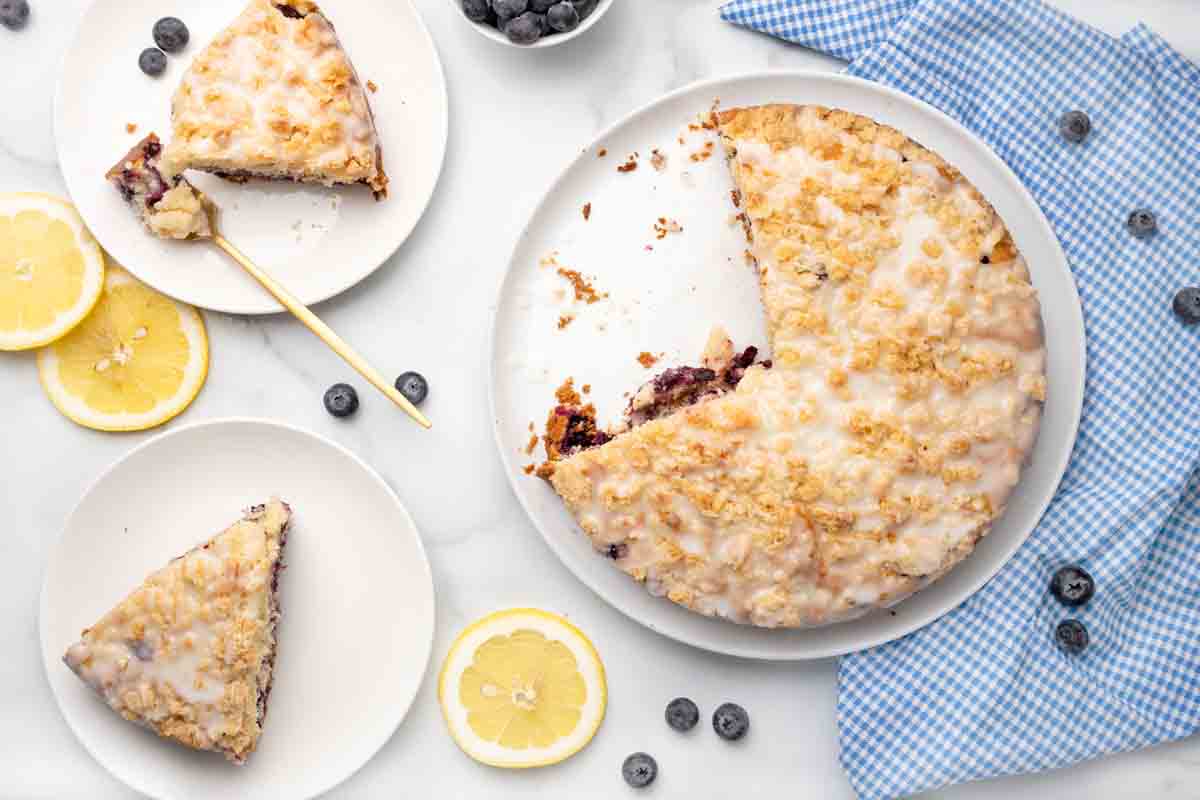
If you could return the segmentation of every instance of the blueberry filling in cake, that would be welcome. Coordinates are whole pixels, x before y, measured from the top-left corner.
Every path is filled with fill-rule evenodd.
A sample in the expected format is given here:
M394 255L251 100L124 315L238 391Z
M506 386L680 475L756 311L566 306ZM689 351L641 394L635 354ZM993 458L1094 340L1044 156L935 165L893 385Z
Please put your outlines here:
M287 504L276 500L248 509L241 520L154 573L103 617L83 632L80 640L67 650L63 661L115 711L127 720L149 728L161 736L191 748L219 752L235 764L243 764L256 748L265 723L277 656L276 630L281 614L278 594L291 511Z
M177 239L208 238L212 235L206 200L181 174L165 176L161 168L163 149L156 135L151 133L136 145L106 173L106 177L114 186L150 231L161 238Z

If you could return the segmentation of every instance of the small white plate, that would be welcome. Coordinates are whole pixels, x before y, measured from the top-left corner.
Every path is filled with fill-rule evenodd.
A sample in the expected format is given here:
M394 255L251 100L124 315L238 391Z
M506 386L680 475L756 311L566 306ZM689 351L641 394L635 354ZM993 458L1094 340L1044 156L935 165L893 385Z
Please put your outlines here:
M320 795L353 774L383 746L405 716L423 680L432 646L435 612L431 573L415 524L391 489L372 469L347 450L313 434L264 420L220 420L177 429L146 442L113 466L92 485L69 518L63 536L51 553L41 599L40 636L47 677L66 720L90 754L115 776L138 791L155 798L292 800ZM269 713L258 748L243 768L228 764L220 755L187 750L119 718L60 661L65 649L90 625L156 569L227 527L245 508L275 495L290 503L295 514L280 589L283 614L278 632L279 652Z
M222 233L308 305L324 300L358 283L384 263L408 237L431 200L440 173L448 137L448 100L442 67L432 39L411 0L338 0L327 11L362 81L373 81L379 91L368 95L382 141L385 168L391 180L388 199L377 203L366 186L328 187L260 181L240 185L192 171L187 175L222 208ZM235 264L207 243L162 241L150 236L103 175L133 144L152 131L168 141L170 99L191 59L244 9L247 0L96 0L85 14L63 64L55 101L55 130L60 163L71 198L103 247L142 281L182 301L213 310L246 314L275 313L282 307ZM190 30L190 44L180 55L169 55L166 74L149 78L137 68L138 53L152 45L151 28L156 20L169 14L181 18ZM126 131L127 122L138 126L134 134Z
M495 308L490 383L496 438L514 491L546 541L571 571L613 606L659 633L707 650L760 659L795 660L837 655L887 642L923 626L961 603L996 573L1029 535L1054 493L1071 453L1082 405L1085 357L1082 312L1065 256L1041 211L1014 175L985 144L935 108L878 84L829 73L779 72L726 78L692 85L648 105L607 130L571 164L550 189L518 241ZM997 208L1027 259L1041 299L1047 339L1049 390L1042 431L1031 460L1004 516L966 561L931 587L893 608L834 626L794 631L757 629L702 617L655 597L595 553L550 486L521 469L542 454L525 455L531 421L540 433L556 387L568 376L592 386L590 396L604 421L619 418L626 396L652 374L634 361L639 351L667 354L653 370L696 361L712 324L724 324L739 346L754 344L765 349L766 337L756 280L742 258L746 245L729 198L732 184L718 143L707 160L702 154L713 133L686 129L719 98L723 107L777 102L812 103L844 108L895 126L955 164ZM596 290L610 293L610 299L582 307L562 300L565 281L538 261L557 250L557 262L593 277ZM652 227L660 217L676 220L685 230L658 239ZM637 170L621 174L615 168L636 150L640 155ZM659 173L650 164L653 147L667 156L667 168ZM561 313L578 314L564 331L556 326ZM584 203L592 204L589 222L581 214Z

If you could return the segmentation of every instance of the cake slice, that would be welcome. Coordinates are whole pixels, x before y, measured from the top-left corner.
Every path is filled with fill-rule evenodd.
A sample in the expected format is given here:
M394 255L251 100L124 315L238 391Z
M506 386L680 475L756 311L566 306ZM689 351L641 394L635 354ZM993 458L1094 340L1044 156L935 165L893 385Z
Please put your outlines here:
M275 630L280 613L277 591L292 509L278 499L249 509L241 521L157 571L96 623L83 631L81 639L67 650L63 661L121 716L191 748L220 752L237 765L244 763L257 745L266 715L276 654Z
M172 136L163 158L170 175L192 168L239 180L256 177L326 184L366 184L379 200L386 196L388 179L383 169L380 141L364 89L328 18L310 0L252 0L243 13L196 57L184 75L172 101Z
M106 173L106 177L135 211L150 232L163 239L189 239L212 238L208 200L181 175L164 175L161 169L162 147L157 136L152 132L137 144Z

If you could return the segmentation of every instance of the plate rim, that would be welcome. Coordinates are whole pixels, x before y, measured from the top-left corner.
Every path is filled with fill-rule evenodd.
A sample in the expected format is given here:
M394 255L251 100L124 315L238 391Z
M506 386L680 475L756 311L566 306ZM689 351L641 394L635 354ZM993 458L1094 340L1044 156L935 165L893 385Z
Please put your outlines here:
M79 510L100 484L130 459L167 439L202 428L251 424L299 435L331 448L360 466L368 477L380 486L393 501L400 514L410 524L428 586L430 609L429 635L422 660L423 668L410 697L404 702L395 722L381 739L367 748L362 760L343 775L309 793L299 796L295 800L310 800L329 792L355 775L374 759L393 737L410 713L426 682L437 633L437 594L430 562L419 528L399 496L375 469L358 455L339 443L320 434L283 421L251 416L227 416L181 425L159 433L140 443L112 461L90 481L65 519L47 557L38 602L38 637L44 674L60 716L90 757L115 779L137 792L153 798L143 786L135 785L111 767L108 761L99 756L65 711L63 699L50 673L52 665L60 662L51 658L48 637L50 566L55 554Z
M1060 240L1039 204L1007 163L987 143L951 116L925 101L884 84L839 72L829 72L816 69L768 69L737 72L696 80L657 97L622 116L598 132L581 151L572 157L546 188L514 242L494 296L488 333L488 403L494 438L509 485L527 518L562 565L580 582L612 608L655 633L700 650L757 661L801 662L845 655L890 643L932 624L973 597L1006 566L1034 532L1056 494L1070 462L1078 436L1086 390L1087 364L1086 330L1078 288ZM562 546L542 525L519 489L518 480L524 476L505 448L501 421L496 404L498 327L506 289L515 270L516 257L533 223L576 166L605 139L643 115L686 94L711 89L735 82L792 79L827 81L879 93L883 98L935 115L958 134L970 140L1012 188L1032 214L1033 220L1053 245L1054 268L1064 271L1069 279L1072 302L1068 302L1073 336L1082 344L1076 369L1080 378L1075 396L1067 398L1071 430L1053 468L1054 488L1038 506L1036 521L1016 539L997 561L997 566L975 581L964 595L950 606L905 623L883 638L853 646L826 645L801 653L776 653L737 644L721 645L696 640L681 631L663 628L611 599L596 582L575 567Z
M395 256L408 241L429 210L442 179L449 145L450 100L445 69L437 44L417 4L412 0L393 0L407 4L417 23L417 30L429 46L437 78L436 87L442 100L442 112L438 118L438 153L436 169L427 195L393 249L367 272L315 297L302 299L305 305L313 306L339 296L367 280ZM67 61L83 32L84 24L97 5L106 0L90 0L79 16L70 35L69 44L58 63L53 102L53 128L57 169L62 176L66 194L90 232L91 228L80 206L75 202L66 171L62 169L63 160L60 130L64 128L63 111ZM253 304L206 303L199 304L157 286L138 274L136 269L122 262L122 266L139 280L175 300L210 311L243 316L268 316L288 313L287 309L264 290L258 302Z

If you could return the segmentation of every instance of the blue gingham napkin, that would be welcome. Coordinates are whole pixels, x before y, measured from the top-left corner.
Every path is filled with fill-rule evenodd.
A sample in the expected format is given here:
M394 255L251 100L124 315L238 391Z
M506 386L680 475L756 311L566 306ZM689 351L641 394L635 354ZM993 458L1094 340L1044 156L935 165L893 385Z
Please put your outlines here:
M1032 191L1063 243L1082 299L1087 335L1088 371L1082 422L1071 463L1051 505L1028 542L987 586L950 614L902 640L842 659L838 702L842 764L864 800L899 797L976 778L1048 769L1190 735L1200 727L1200 326L1185 327L1171 313L1172 296L1183 286L1200 284L1200 70L1143 25L1115 39L1035 0L732 0L721 8L722 17L851 60L848 72L896 87L943 110L987 141ZM1074 563L1096 578L1096 596L1082 609L1066 609L1047 592L1055 568ZM1071 615L1085 623L1092 643L1081 655L1067 656L1054 644L1055 625ZM1056 121L1072 108L1089 114L1093 130L1081 145L1062 139ZM1130 212L1143 206L1156 214L1159 232L1147 239L1133 238L1125 224Z

